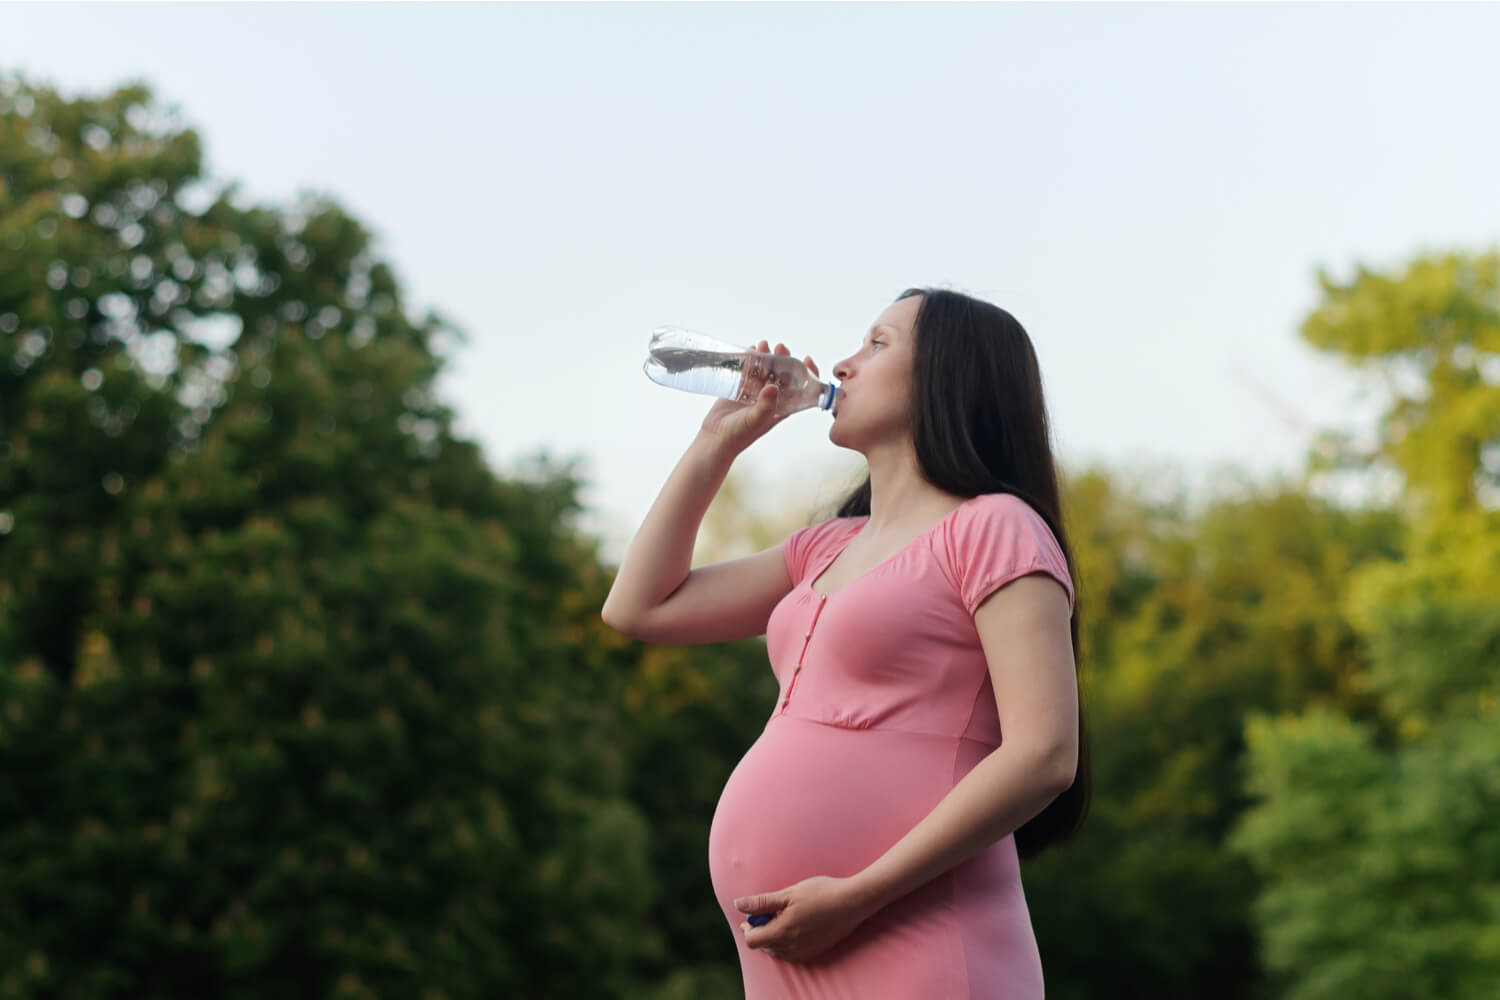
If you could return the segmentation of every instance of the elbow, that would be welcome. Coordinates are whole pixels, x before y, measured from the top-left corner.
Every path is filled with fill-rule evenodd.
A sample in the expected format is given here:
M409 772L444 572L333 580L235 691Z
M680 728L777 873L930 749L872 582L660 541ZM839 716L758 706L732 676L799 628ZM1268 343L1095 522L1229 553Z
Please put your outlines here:
M617 632L629 638L636 638L632 624L627 620L622 618L606 604L601 610L600 615L601 621L607 626Z
M1058 749L1049 759L1050 765L1046 770L1049 776L1048 788L1053 797L1062 794L1072 787L1076 779L1078 770L1078 755L1076 747L1070 746Z
M1027 769L1037 794L1049 801L1067 791L1073 784L1077 776L1078 758L1076 747L1070 744L1057 744L1045 749L1039 748L1030 756Z
M617 616L616 617L607 606L600 611L600 620L607 626L614 630L623 634L626 632Z

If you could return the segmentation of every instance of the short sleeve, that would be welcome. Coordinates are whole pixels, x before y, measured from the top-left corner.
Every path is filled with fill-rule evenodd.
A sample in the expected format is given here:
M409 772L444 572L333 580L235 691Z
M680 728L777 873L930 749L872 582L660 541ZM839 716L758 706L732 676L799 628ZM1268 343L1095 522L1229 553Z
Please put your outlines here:
M1010 581L1035 572L1043 572L1055 579L1066 591L1071 612L1075 599L1074 586L1062 550L1046 521L1027 502L1012 494L999 493L982 495L960 508L948 524L944 539L963 603L971 616L987 596Z
M834 518L795 531L783 541L783 552L789 574L794 585L800 584L838 533L850 523L849 518Z

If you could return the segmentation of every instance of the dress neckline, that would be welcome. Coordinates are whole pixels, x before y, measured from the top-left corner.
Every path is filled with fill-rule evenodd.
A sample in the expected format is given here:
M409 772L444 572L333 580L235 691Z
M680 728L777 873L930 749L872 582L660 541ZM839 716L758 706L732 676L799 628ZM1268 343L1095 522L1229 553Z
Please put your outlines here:
M827 593L818 590L813 586L827 571L848 546L863 531L863 525L849 536L838 548L831 557L822 563L815 572L807 576L803 585L810 591L824 599L830 598L894 561L941 526L960 509L977 498L967 498L921 532L899 550L881 562L856 575L835 591ZM868 523L868 515L862 515L858 517Z

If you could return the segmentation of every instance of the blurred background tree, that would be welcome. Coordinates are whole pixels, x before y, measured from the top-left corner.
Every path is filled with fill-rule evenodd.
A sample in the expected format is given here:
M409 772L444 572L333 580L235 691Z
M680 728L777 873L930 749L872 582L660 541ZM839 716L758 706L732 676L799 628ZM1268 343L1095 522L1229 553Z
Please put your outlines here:
M1029 863L1023 874L1052 997L1251 997L1263 995L1252 907L1259 883L1249 863L1222 848L1226 833L1249 802L1239 788L1243 713L1254 708L1272 712L1319 700L1359 706L1360 695L1345 688L1360 659L1353 628L1339 610L1338 597L1347 568L1391 549L1395 523L1387 514L1341 511L1294 484L1244 485L1240 497L1224 497L1197 508L1187 500L1097 469L1069 479L1066 503L1085 623L1081 636L1081 690L1091 730L1096 800L1080 838Z
M571 528L577 482L547 465L527 483L497 481L473 444L455 439L431 388L443 342L460 335L438 315L412 317L367 231L326 197L306 197L290 210L253 206L202 176L200 140L140 85L81 101L22 84L7 89L0 124L0 518L0 994L11 996L578 996L625 990L651 891L648 823L628 799L621 702L631 653L596 617L608 586L591 545Z
M1500 253L1421 255L1396 275L1359 270L1347 285L1320 274L1325 299L1302 327L1309 343L1363 366L1390 388L1373 445L1333 435L1320 466L1395 473L1403 526L1398 552L1357 568L1342 599L1369 659L1351 679L1370 702L1363 713L1335 703L1249 718L1248 784L1259 800L1235 834L1234 845L1255 864L1266 884L1255 905L1267 963L1283 996L1296 1000L1351 997L1493 997L1500 982L1500 765L1500 461Z

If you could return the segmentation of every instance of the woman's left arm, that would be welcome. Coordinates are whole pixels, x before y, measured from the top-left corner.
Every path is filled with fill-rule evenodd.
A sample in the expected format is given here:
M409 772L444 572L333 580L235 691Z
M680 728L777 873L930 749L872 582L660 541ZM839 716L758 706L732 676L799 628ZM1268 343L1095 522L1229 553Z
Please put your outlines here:
M1049 576L1036 573L1017 578L987 596L974 615L997 701L1003 744L974 766L920 822L878 859L850 879L848 889L870 913L910 892L1000 840L1037 815L1074 781L1078 756L1078 702L1076 670L1071 641L1069 601L1063 586Z

